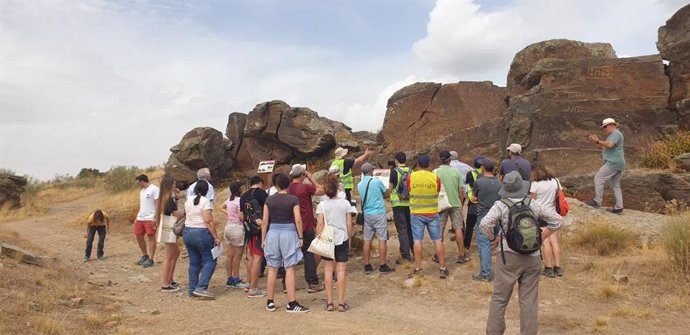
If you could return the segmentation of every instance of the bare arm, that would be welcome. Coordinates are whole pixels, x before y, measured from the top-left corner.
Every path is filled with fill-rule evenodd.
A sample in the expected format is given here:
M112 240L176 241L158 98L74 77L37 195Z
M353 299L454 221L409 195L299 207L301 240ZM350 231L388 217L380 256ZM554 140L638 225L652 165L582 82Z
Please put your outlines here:
M320 236L321 233L323 229L324 219L324 214L322 213L317 213L317 224L315 229L316 235L316 236Z
M301 215L299 207L299 203L293 207L293 213L295 220L295 224L297 229L297 233L299 237L300 241L300 248L303 244L303 232Z
M320 196L325 194L325 191L322 185L316 181L316 180L311 173L307 172L306 175L306 176L312 185L316 188L315 193L316 196Z
M221 205L220 210L221 212L227 215L228 215L227 208L227 202L225 202Z
M374 150L368 148L363 155L360 156L355 159L354 166L352 167L357 166L363 164L368 158L374 154Z
M202 211L202 217L209 231L214 239L215 246L219 244L219 240L215 229L215 224L213 220L212 211L211 209L206 209Z
M266 245L265 244L266 236L268 228L268 223L270 212L269 214L269 209L267 205L264 205L263 214L261 225L261 234L262 246Z

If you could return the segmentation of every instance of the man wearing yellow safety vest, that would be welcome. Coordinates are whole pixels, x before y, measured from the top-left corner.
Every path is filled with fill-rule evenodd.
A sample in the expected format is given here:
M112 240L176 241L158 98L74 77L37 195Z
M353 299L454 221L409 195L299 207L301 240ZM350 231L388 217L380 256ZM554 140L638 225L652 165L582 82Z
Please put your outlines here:
M465 189L467 194L468 204L468 212L466 217L466 221L464 235L464 243L466 250L466 255L469 255L469 250L471 241L477 221L477 200L475 199L473 190L474 184L481 174L482 156L477 156L473 158L474 169L466 173L465 180Z
M445 256L441 233L441 227L438 212L438 197L441 187L440 178L429 170L429 158L426 156L420 156L417 162L420 169L410 174L407 181L410 194L411 225L414 242L414 249L415 267L410 277L422 274L422 241L424 237L424 229L427 228L430 238L434 242L435 252L438 257L440 266L440 278L444 279L450 274L446 266Z
M397 152L395 155L395 167L391 168L391 171L389 179L390 189L391 190L390 197L394 220L399 242L399 247L401 259L398 263L402 263L403 261L412 262L413 239L410 224L410 214L409 197L402 196L398 194L398 185L407 182L407 177L413 170L406 166L406 154L403 152ZM402 175L405 175L404 180Z
M331 164L331 166L337 166L340 170L340 181L343 183L347 200L353 205L356 205L352 200L351 192L354 187L353 173L352 172L353 168L359 166L375 153L373 150L368 148L363 155L355 159L344 159L349 150L338 146L334 153L335 158Z

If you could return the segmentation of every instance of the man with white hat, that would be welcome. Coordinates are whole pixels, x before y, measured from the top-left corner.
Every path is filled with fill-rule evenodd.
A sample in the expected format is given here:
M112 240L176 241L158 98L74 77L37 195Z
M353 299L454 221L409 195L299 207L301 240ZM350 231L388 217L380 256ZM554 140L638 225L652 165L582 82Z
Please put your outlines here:
M606 181L610 179L615 199L615 206L607 211L617 214L622 214L623 210L623 197L620 182L622 173L625 167L624 148L624 138L622 133L618 130L616 121L612 118L607 118L602 121L602 126L607 136L606 140L601 140L597 135L593 134L588 136L589 140L593 142L598 148L602 149L602 156L604 164L597 173L594 178L595 190L595 198L584 203L591 208L599 208L603 200L603 190Z
M375 153L372 149L366 149L364 154L355 159L344 159L349 150L338 146L334 153L334 161L330 164L339 167L340 171L340 179L345 188L346 199L353 205L355 205L352 200L351 192L354 187L354 181L352 172L353 168L359 166Z
M522 146L517 143L511 143L506 149L509 155L509 158L502 161L500 165L499 176L501 178L509 173L513 171L519 171L524 181L528 181L530 179L531 169L531 164L528 160L524 159L521 155L522 150Z
M504 261L496 261L494 286L489 306L489 312L487 321L486 334L504 334L506 329L505 316L506 309L513 292L514 285L518 282L518 291L520 306L520 334L538 334L538 296L540 275L542 267L542 263L539 249L529 254L522 254L512 250L508 244L503 232L508 231L509 217L511 210L505 202L516 204L522 201L529 206L535 218L547 222L547 226L541 230L542 240L546 238L559 229L563 223L563 218L552 208L543 207L535 201L528 201L529 183L523 180L520 174L516 171L512 171L503 178L499 194L503 200L496 201L482 220L478 228L491 242L498 238L502 244L501 248ZM502 225L499 236L494 235L494 229L495 225Z

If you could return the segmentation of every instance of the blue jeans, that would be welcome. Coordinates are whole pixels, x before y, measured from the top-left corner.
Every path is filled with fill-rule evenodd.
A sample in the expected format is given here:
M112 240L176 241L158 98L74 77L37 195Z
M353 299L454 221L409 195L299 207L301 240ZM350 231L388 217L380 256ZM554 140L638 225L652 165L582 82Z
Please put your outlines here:
M411 214L411 224L413 239L415 241L422 241L424 238L424 229L426 228L432 241L441 241L441 226L438 214L431 216L419 215Z
M207 289L216 266L217 260L212 257L211 249L214 247L214 241L212 236L207 228L185 228L183 232L183 239L188 252L189 264L189 284L188 293L191 294L196 288L203 289Z
M479 231L479 226L486 213L478 214L475 228L476 238L480 261L480 274L485 278L491 278L492 270L491 243L486 235L480 230Z

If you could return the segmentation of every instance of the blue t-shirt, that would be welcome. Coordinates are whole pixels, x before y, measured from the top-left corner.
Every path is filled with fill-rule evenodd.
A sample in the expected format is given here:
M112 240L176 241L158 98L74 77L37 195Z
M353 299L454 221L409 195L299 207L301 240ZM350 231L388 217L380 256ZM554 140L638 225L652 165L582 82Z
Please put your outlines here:
M501 162L499 174L504 176L513 171L517 171L522 175L523 180L528 181L530 180L531 170L531 163L527 160L520 156L516 156L512 159L506 159Z
M602 156L605 163L610 169L618 171L622 171L625 169L624 146L624 138L622 133L617 129L616 129L607 137L606 141L614 143L614 148L604 148L602 152Z
M363 205L365 214L385 214L384 195L386 188L384 184L378 179L374 179L370 176L364 176L357 186L358 192L361 200L364 201L366 188L367 188L367 183L371 180L366 198L366 203Z

